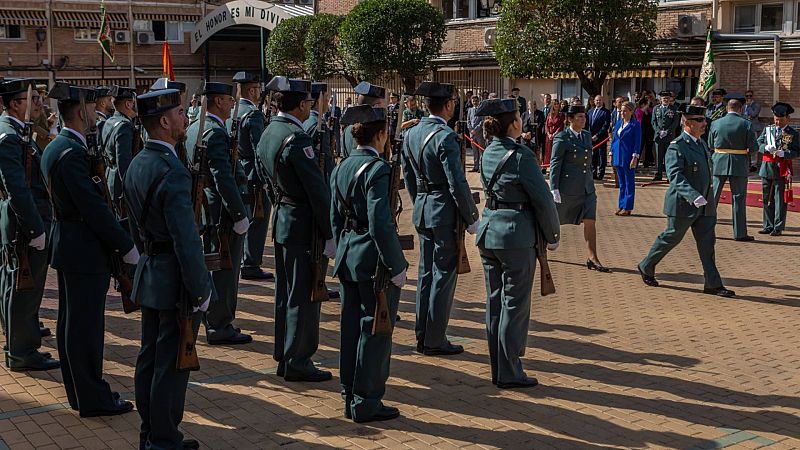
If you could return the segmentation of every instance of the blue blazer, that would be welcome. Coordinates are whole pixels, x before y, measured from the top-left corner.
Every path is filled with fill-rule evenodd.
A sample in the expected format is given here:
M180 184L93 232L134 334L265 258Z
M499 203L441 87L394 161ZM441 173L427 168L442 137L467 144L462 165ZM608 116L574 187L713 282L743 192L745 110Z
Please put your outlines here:
M593 138L595 135L601 140L605 138L608 134L608 131L611 126L611 112L605 108L591 108L586 114L588 124L588 128Z
M635 118L631 118L630 123L622 131L618 137L618 131L623 122L621 118L614 124L613 137L611 149L613 160L613 166L620 167L629 167L633 154L640 154L642 134L642 129L640 124Z

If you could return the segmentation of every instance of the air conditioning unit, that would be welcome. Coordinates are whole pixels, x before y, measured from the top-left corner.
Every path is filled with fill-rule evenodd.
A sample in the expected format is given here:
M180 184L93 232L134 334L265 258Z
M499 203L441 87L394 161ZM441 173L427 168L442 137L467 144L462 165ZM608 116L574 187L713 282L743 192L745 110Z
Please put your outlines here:
M129 43L130 41L130 32L126 30L118 30L113 32L113 41L116 43Z
M155 43L155 38L154 33L149 31L143 32L136 32L136 40L137 44L142 45L151 45Z
M706 32L706 22L704 14L683 14L678 16L677 35L681 37L703 36Z
M489 27L484 29L484 47L489 48L493 47L495 40L495 36L496 28L494 27Z

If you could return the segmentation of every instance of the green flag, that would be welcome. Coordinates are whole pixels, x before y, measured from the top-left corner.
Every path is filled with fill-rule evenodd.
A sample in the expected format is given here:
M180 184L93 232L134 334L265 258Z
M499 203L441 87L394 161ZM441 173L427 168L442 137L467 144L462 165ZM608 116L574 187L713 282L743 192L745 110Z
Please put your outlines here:
M106 10L104 1L101 1L100 14L101 19L100 28L98 34L97 41L100 45L102 50L112 63L114 61L114 44L110 34L110 26L106 14Z
M717 85L717 79L714 62L714 55L712 49L712 31L710 26L707 33L707 38L705 52L697 89L697 96L704 97Z

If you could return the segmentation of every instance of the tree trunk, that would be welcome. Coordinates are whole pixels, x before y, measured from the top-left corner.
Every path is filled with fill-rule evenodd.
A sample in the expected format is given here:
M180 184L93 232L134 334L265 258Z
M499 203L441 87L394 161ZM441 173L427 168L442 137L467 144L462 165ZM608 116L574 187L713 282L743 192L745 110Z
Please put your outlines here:
M416 77L412 75L403 75L402 78L403 85L405 90L404 94L412 95L416 90Z
M584 90L586 90L590 98L601 94L603 85L608 75L606 72L597 72L589 70L576 72Z
M355 76L350 74L342 73L341 76L354 88L359 84L360 80Z

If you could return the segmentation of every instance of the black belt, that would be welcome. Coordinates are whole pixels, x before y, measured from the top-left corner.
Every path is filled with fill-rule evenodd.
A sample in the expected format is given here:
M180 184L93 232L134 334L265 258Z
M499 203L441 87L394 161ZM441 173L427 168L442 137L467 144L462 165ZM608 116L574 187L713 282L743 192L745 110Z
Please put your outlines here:
M173 242L169 241L152 241L144 243L144 253L150 256L154 256L159 254L170 253L174 253L174 247Z
M490 198L488 198L486 202L485 207L490 210L507 209L509 210L522 211L530 209L530 202L505 202Z
M367 234L369 231L369 223L367 222L358 221L354 219L347 219L345 222L345 226L344 230L348 232L354 232L360 235Z
M429 193L434 192L449 191L449 185L445 183L428 183L422 182L417 184L417 191L420 193Z

